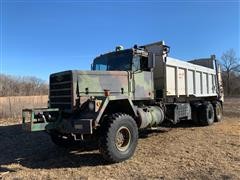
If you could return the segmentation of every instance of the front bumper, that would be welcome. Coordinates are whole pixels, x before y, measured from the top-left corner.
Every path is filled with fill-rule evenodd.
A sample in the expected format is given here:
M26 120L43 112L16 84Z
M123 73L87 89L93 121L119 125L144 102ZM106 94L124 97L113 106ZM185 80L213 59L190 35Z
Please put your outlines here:
M27 131L44 131L46 126L51 122L51 118L48 116L52 113L56 113L59 114L59 109L57 108L37 108L35 109L23 109L22 112L22 128Z
M22 127L24 130L33 132L36 131L45 131L49 132L53 130L56 130L64 134L72 134L70 133L79 134L92 134L93 132L93 119L84 119L69 117L71 118L62 118L61 113L58 108L37 108L35 109L23 109L22 112Z

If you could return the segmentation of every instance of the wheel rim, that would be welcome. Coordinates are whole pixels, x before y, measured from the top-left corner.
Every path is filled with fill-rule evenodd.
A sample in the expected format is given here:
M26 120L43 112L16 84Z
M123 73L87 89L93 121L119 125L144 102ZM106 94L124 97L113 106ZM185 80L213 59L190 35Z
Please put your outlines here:
M216 110L216 114L217 116L221 116L221 110L219 106L217 106Z
M119 128L116 134L115 140L115 144L118 150L121 151L126 151L128 148L130 144L131 139L131 135L130 130L126 127L123 126Z

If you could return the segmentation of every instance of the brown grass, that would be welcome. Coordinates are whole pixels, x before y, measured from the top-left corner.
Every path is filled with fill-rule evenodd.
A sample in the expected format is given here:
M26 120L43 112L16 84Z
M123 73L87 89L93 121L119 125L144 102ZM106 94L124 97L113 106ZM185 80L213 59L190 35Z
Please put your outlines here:
M44 95L46 96L20 96L4 97L0 97L0 118L16 118L21 116L21 113L22 109L27 108L46 107L47 107L48 96Z

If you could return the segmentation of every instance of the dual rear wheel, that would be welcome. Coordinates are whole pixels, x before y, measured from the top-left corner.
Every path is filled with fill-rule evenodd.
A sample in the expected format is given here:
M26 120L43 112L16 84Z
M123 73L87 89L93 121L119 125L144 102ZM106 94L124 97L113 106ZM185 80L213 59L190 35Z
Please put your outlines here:
M199 104L193 108L192 117L193 121L198 124L205 126L213 124L215 122L220 122L222 119L222 113L223 115L222 106L220 102L218 102L213 104L209 102L206 102L200 105Z

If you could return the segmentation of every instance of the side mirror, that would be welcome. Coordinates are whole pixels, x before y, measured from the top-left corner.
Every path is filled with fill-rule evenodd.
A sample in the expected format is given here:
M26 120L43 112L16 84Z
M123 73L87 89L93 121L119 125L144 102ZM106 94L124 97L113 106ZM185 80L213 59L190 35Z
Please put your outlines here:
M155 54L153 53L149 53L148 60L148 68L152 69L153 68L155 67Z

